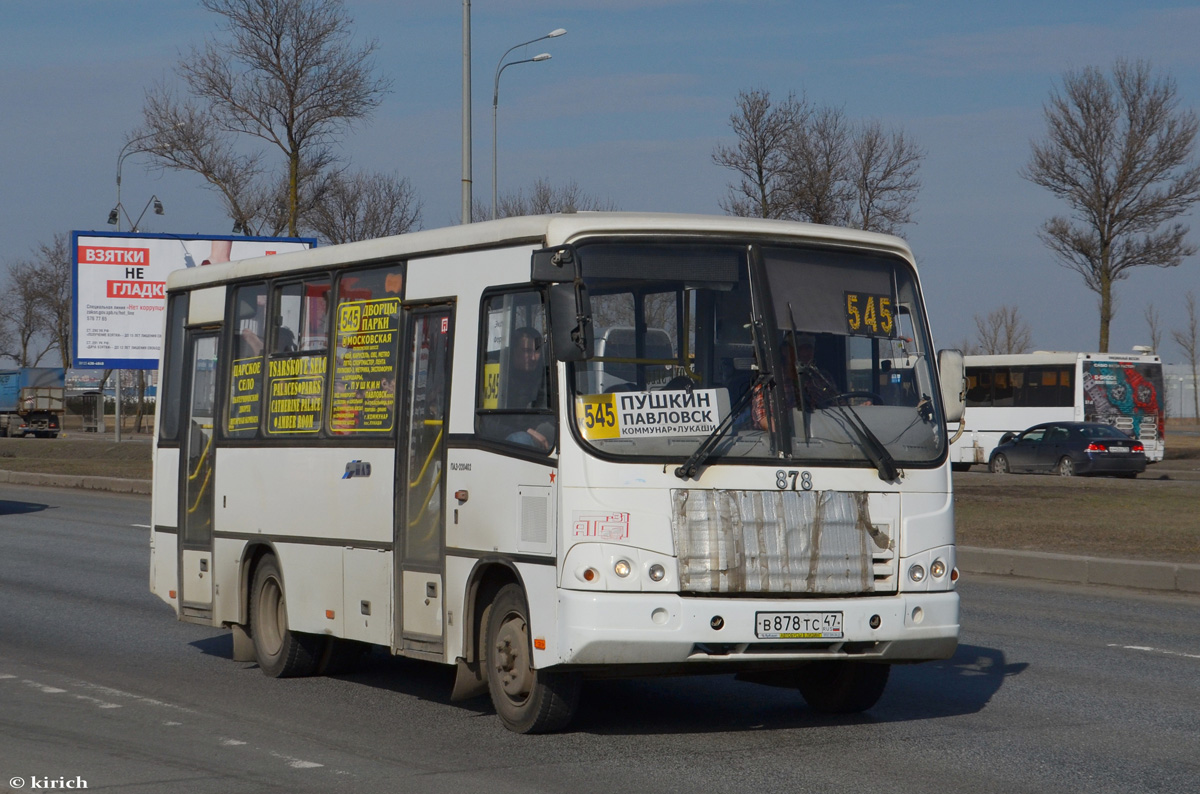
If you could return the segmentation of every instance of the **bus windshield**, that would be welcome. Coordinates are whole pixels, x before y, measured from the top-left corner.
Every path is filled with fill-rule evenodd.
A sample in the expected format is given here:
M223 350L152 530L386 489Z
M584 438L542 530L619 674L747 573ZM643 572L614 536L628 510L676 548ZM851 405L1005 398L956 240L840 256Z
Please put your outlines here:
M671 460L687 459L701 444L709 443L708 462L760 462L765 459L881 468L881 459L909 466L936 465L944 452L935 375L919 292L911 268L897 257L870 252L771 244L661 243L641 242L580 245L580 258L591 301L595 338L592 359L572 365L570 374L578 435L601 454Z

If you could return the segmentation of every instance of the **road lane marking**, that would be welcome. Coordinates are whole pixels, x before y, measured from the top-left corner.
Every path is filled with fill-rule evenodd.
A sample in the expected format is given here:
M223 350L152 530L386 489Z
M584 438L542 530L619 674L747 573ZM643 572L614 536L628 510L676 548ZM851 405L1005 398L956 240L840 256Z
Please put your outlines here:
M224 738L220 740L220 745L230 747L235 746L241 746L246 745L246 742L230 738Z
M1200 659L1200 654L1195 654L1156 648L1148 646L1123 645L1117 644L1109 644L1108 647L1134 651L1146 652L1170 656L1174 656L1191 659Z
M132 524L129 526L137 528L146 528L148 529L152 527L150 525L140 524Z
M37 689L46 694L56 694L65 693L67 690L42 684L25 678L22 683L23 683Z
M93 703L93 704L102 709L112 709L123 708L120 704L113 703L105 701L85 695L77 694L72 695L78 699Z
M272 751L271 750L270 755L285 761L289 767L297 769L318 768L325 766L319 763L303 760Z

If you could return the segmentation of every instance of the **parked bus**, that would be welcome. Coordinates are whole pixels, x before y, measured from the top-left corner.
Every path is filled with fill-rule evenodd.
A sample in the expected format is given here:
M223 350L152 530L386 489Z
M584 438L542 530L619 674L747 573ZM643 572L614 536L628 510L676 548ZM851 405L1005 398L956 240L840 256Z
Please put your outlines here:
M1031 354L966 356L967 394L963 434L953 442L951 456L955 469L964 470L975 464L987 464L992 452L1005 432L1020 432L1036 424L1053 421L1085 421L1111 424L1142 442L1148 462L1162 461L1165 449L1165 409L1161 358L1154 355L1060 352L1036 352Z
M500 220L175 272L168 277L165 346L155 445L150 587L184 621L232 629L234 660L255 661L269 677L316 674L364 645L457 668L452 698L489 694L503 725L520 733L560 729L575 712L581 679L597 676L734 672L794 685L812 708L833 712L867 710L883 693L891 664L948 658L957 646L959 616L947 426L962 414L962 355L945 350L936 361L913 257L898 238L831 227L728 217L582 213Z

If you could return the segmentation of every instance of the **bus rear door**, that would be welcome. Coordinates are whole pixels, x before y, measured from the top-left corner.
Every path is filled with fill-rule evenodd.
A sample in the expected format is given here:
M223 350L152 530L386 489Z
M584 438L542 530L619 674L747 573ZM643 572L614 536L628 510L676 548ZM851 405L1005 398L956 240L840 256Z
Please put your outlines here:
M180 548L179 568L180 604L184 615L206 616L211 614L213 603L213 537L215 461L214 437L216 380L218 361L218 334L215 330L190 331L187 338L188 372L189 381L187 410L188 425L182 441L182 459L187 463L181 473L183 498L179 506Z

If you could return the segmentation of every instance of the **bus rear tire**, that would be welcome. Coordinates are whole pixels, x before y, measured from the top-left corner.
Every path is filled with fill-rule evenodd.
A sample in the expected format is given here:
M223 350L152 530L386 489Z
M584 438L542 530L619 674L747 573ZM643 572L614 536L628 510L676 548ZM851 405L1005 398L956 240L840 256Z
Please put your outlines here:
M294 632L289 629L283 580L276 559L269 555L262 558L256 569L251 593L250 614L250 625L256 660L263 673L271 677L294 677L311 675L316 672L322 651L321 637Z
M532 668L532 647L528 629L528 610L523 592L518 585L508 584L499 591L483 616L482 624L486 633L485 652L485 665L488 688L496 712L504 726L514 732L524 734L553 732L564 728L571 720L577 708L579 696L579 679L573 674L549 672Z
M851 661L828 660L807 663L796 673L797 688L809 706L819 712L831 714L845 714L862 712L874 706L883 694L890 674L890 665Z

